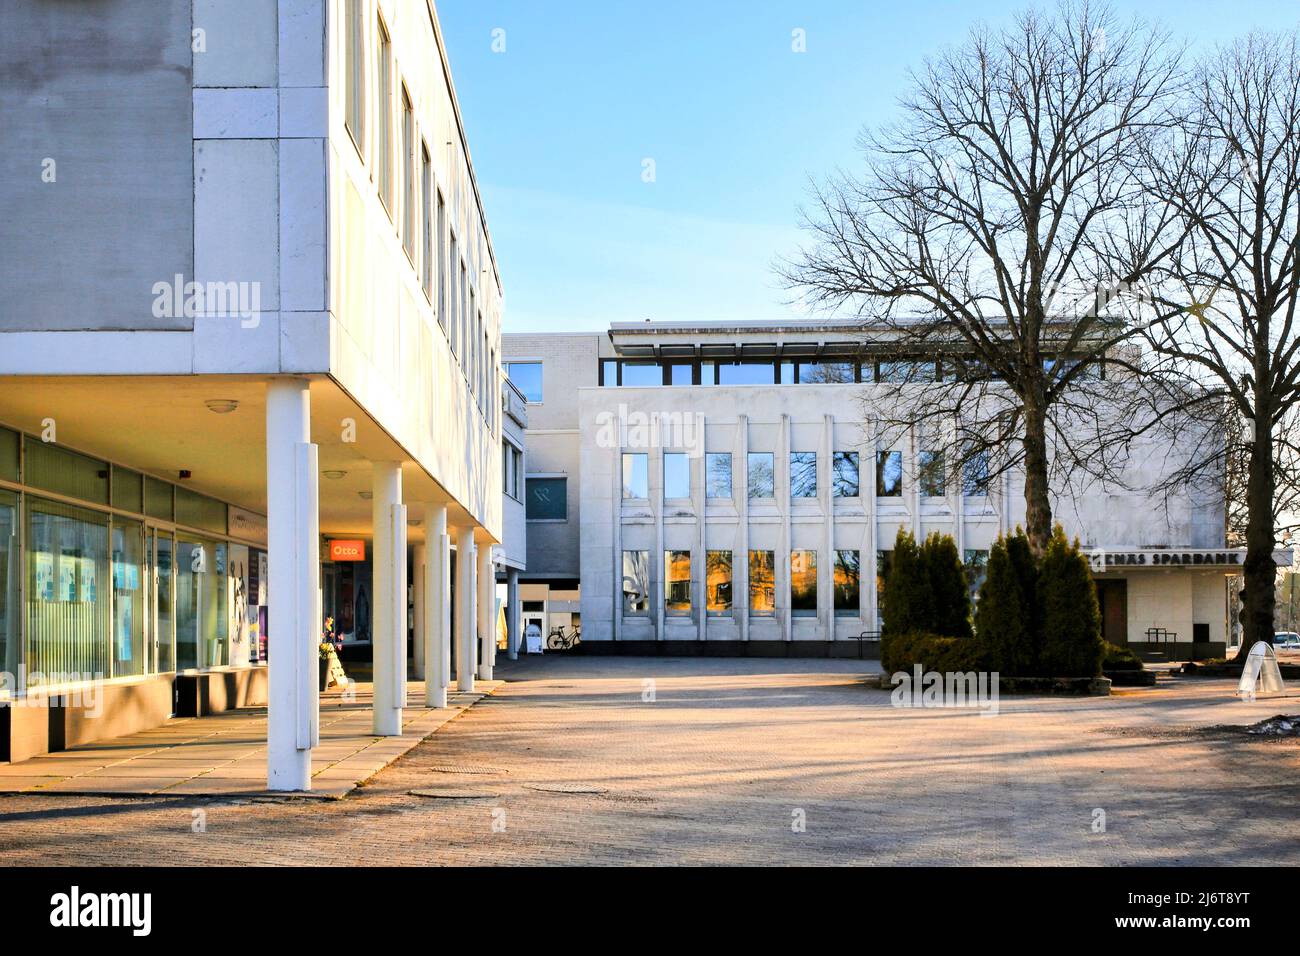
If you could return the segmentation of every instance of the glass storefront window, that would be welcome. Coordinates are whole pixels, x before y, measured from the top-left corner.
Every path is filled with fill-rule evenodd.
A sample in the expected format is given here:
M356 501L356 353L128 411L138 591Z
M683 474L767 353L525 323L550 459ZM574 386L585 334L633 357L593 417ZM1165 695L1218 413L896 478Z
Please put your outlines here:
M174 565L173 560L174 542L170 533L159 531L152 534L154 551L154 620L153 637L157 659L157 671L161 673L171 672L175 667L174 600Z
M28 619L27 682L30 686L109 677L108 630L109 585L107 516L92 511L28 496L26 508L27 528Z
M143 476L139 473L113 465L111 469L111 497L113 507L139 514L143 514Z
M20 592L20 544L18 536L18 495L0 489L0 668L11 677L1 689L13 692L16 688L16 679L21 661Z
M226 544L178 538L176 552L176 670L223 666L229 662L226 644L227 602L226 573Z
M140 523L115 519L111 531L112 550L111 554L113 598L112 655L114 677L143 675L149 670L144 641L145 594L143 573L144 529Z

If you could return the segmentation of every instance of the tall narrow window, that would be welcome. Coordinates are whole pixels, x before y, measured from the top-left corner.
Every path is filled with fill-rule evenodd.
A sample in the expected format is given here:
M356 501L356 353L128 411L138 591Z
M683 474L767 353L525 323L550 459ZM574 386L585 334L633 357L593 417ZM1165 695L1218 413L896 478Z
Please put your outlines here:
M346 49L347 61L345 69L346 125L359 151L364 157L365 147L364 135L365 67L363 29L362 0L346 0L345 8L346 28Z
M380 196L391 218L393 214L392 169L392 124L393 102L391 41L387 29L381 17L377 22L379 42L379 54L376 66L379 80L377 106L379 112L375 162Z
M706 494L709 499L729 499L733 497L731 457L730 453L706 453Z
M437 257L436 261L437 279L437 298L436 305L438 320L443 330L444 334L448 334L447 234L446 205L440 190L436 198Z
M845 617L857 617L860 612L860 552L853 550L836 550L833 573L834 609L836 616Z
M749 555L749 610L751 614L761 616L775 614L775 552L763 550L750 550Z
M417 207L416 192L416 154L415 125L413 107L408 91L403 85L401 92L403 138L403 246L414 267L416 259L416 230L417 224L416 211Z
M648 486L648 455L644 453L624 453L622 457L623 499L645 499L649 497Z
M459 317L460 309L460 287L457 279L458 259L458 242L455 235L450 236L450 251L448 265L449 274L450 294L448 324L453 355L459 358L461 351L461 334Z
M834 452L832 466L833 496L838 497L860 497L860 487L859 456L857 452Z
M815 452L791 452L790 457L790 489L792 498L814 498L817 494L817 456Z
M649 610L649 552L644 550L634 550L622 552L622 572L623 614L628 615L646 615Z
M690 497L690 485L689 458L687 454L678 452L668 452L663 455L663 463L664 495L665 499L682 499Z
M817 553L812 550L793 550L790 557L791 563L791 611L794 616L815 616L817 609Z
M461 355L462 368L467 370L472 344L468 324L469 290L466 265L462 259L459 264L459 283L460 287L459 306L457 319L460 332L461 340L465 345Z
M981 451L966 460L963 466L963 495L968 497L979 496L987 496L989 493L990 475L989 459L987 451Z
M774 498L774 470L772 453L749 452L747 463L747 478L748 498L753 499Z
M689 614L691 610L691 552L687 550L667 550L665 554L665 612L674 615Z
M946 486L944 466L944 455L942 450L923 450L918 453L918 479L920 494L924 497L943 497L946 492Z
M422 286L427 298L433 303L434 272L433 208L434 199L432 166L430 153L427 143L421 143L421 203L422 225L422 263L421 270Z
M733 604L732 589L732 552L728 550L708 550L706 554L705 585L706 591L706 610L707 614L722 615L731 613Z
M876 493L878 497L902 497L902 460L900 451L879 451L877 455L877 486Z

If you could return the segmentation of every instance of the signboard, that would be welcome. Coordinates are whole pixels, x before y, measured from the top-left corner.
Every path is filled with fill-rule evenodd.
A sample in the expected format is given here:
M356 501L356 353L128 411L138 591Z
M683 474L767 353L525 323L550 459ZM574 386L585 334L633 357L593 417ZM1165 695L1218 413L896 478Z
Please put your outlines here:
M266 517L231 505L228 509L228 525L231 536L265 545L268 540L268 526Z
M358 561L365 561L365 541L358 539L338 539L329 541L329 559L335 562Z

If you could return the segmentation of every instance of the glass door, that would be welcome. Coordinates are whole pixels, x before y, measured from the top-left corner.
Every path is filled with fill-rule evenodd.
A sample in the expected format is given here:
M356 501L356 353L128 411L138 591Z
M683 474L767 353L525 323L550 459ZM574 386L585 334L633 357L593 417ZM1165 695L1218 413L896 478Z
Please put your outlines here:
M152 639L158 673L166 673L175 670L174 596L174 539L170 532L151 527L147 552L152 556L151 576L153 599L153 618Z

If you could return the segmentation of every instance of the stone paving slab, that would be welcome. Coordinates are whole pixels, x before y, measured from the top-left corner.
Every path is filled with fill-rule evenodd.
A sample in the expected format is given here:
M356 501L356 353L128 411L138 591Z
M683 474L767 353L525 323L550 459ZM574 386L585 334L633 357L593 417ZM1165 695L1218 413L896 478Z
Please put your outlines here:
M0 794L123 795L266 795L266 709L254 708L207 717L174 719L157 728L14 764L0 764ZM478 681L475 693L450 692L446 709L424 707L424 685L410 682L401 736L381 737L371 734L372 685L359 683L346 700L338 689L321 696L320 745L312 751L312 792L285 796L340 798L418 745L420 741L502 686L502 681Z

